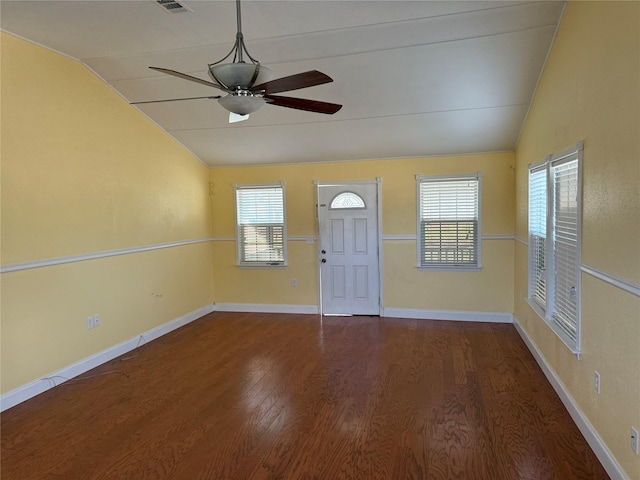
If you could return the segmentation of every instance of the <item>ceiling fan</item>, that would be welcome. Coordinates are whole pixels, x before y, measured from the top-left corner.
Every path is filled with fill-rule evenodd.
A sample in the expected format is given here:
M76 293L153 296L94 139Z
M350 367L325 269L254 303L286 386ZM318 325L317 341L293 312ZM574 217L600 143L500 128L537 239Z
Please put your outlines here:
M142 104L201 99L217 99L220 104L230 112L229 121L231 123L248 119L249 115L266 103L272 105L332 115L341 109L342 105L320 101L276 95L275 94L314 86L332 82L332 78L316 70L309 71L273 80L273 72L250 55L245 45L241 25L241 13L240 0L236 0L237 24L236 40L230 52L222 59L214 63L208 64L208 73L213 82L173 70L157 67L148 67L152 70L215 88L227 94L223 96L208 96L134 102L130 104ZM221 63L233 56L232 63ZM245 54L250 63L244 61Z

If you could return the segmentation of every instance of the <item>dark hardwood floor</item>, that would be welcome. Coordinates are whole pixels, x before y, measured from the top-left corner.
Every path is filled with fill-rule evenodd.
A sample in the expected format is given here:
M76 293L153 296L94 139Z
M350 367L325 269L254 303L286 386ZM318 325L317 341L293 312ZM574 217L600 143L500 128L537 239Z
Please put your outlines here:
M214 313L2 413L1 479L15 479L218 479L389 479L525 479L606 479L606 474L512 325L393 319L372 317L336 318L299 315Z

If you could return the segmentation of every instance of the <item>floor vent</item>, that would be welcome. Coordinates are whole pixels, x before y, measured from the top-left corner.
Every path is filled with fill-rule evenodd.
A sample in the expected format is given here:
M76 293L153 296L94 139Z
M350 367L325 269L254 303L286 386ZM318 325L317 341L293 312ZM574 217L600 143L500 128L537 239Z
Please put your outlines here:
M174 13L191 12L191 10L180 3L174 0L155 0L155 3L165 10L166 12L170 13Z

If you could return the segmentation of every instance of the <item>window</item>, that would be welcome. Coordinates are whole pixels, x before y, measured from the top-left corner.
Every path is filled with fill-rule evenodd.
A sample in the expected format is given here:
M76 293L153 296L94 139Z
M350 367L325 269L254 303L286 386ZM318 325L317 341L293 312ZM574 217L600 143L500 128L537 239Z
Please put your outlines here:
M581 169L582 143L580 142L574 149L549 157L543 163L529 168L529 302L570 349L575 353L579 353L580 347L580 266L581 214Z
M284 203L284 184L278 185L254 186L235 186L236 199L237 237L236 241L238 265L243 266L282 266L286 264L286 246L285 239L286 235Z
M546 248L547 226L547 175L546 164L530 171L529 178L529 272L529 298L542 309L546 309Z
M456 270L480 269L480 227L479 206L481 186L481 174L448 177L417 177L418 191L418 268L440 268Z
M330 209L362 209L366 208L364 201L360 196L355 193L351 192L342 192L334 197L330 205Z

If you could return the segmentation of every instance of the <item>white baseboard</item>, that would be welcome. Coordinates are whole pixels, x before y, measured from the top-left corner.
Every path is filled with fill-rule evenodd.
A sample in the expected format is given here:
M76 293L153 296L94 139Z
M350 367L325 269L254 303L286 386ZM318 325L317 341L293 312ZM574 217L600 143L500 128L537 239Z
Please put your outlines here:
M267 313L300 314L319 314L319 307L315 305L297 305L275 304L260 304L238 303L216 303L214 307L216 311L229 312Z
M631 478L624 471L586 416L579 407L567 388L551 366L533 341L519 323L514 316L514 326L532 354L548 380L558 395L582 434L594 452L608 474L614 480L622 480Z
M10 408L60 384L130 351L138 347L142 336L147 343L187 324L215 310L213 303L205 306L134 337L50 374L43 378L17 388L5 394L0 397L0 412Z
M386 317L439 320L477 322L500 323L513 323L513 313L488 312L453 311L431 310L410 309L396 308L384 308L382 316Z
M390 308L385 308L381 316L386 317L443 320L500 323L513 323L513 315L508 313L454 311L422 310L412 309ZM313 305L258 304L239 303L215 303L215 311L230 312L268 313L313 314L319 314L319 306Z

